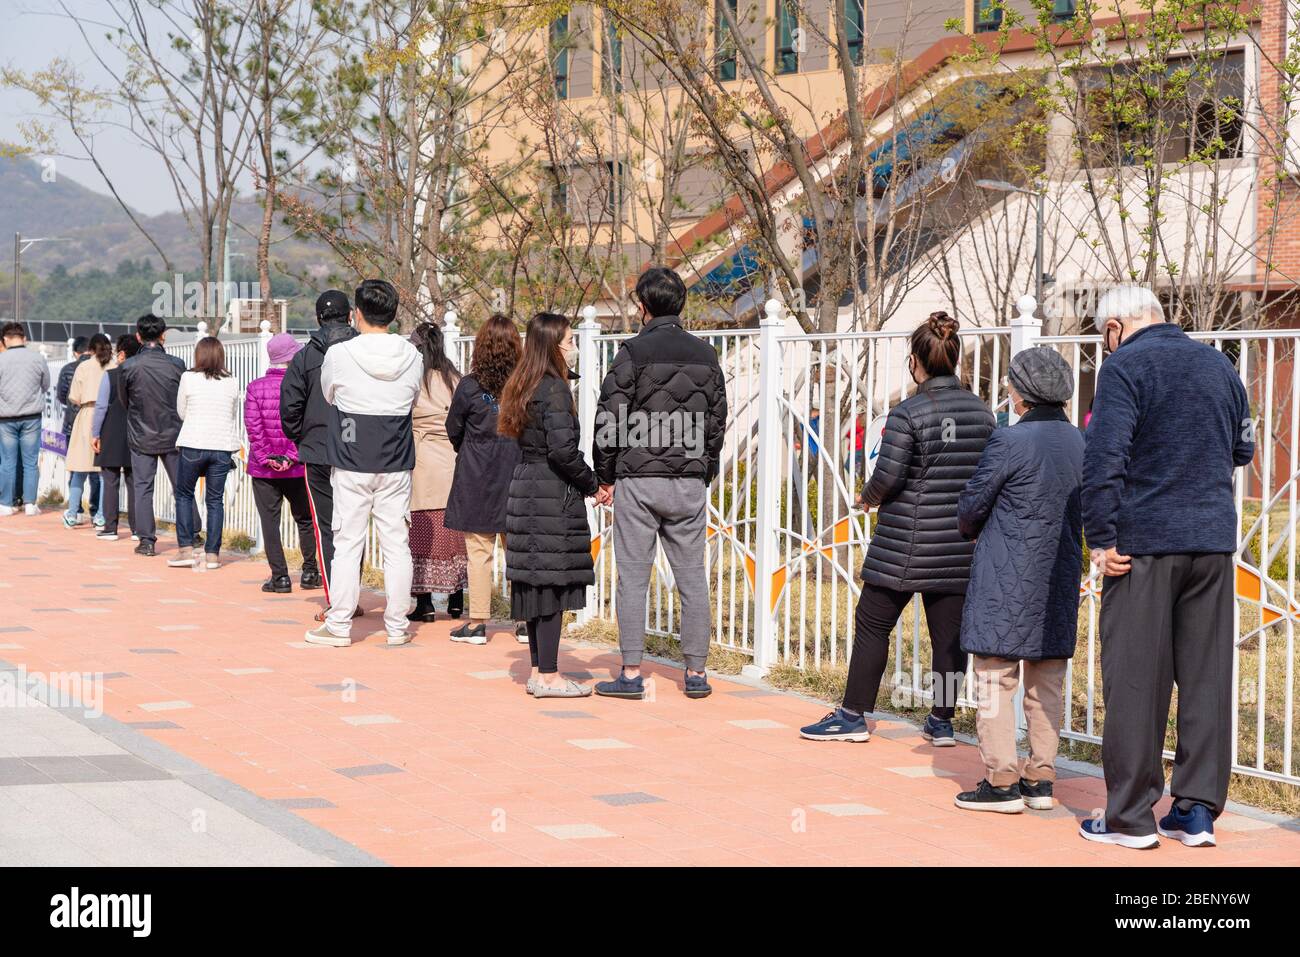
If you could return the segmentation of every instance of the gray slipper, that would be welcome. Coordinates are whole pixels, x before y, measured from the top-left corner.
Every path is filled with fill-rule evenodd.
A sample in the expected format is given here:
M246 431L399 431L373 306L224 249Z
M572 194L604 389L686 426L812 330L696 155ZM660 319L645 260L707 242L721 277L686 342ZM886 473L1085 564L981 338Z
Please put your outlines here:
M567 678L561 687L555 688L538 681L534 688L533 695L537 698L576 698L589 696L592 691L591 687L581 685Z

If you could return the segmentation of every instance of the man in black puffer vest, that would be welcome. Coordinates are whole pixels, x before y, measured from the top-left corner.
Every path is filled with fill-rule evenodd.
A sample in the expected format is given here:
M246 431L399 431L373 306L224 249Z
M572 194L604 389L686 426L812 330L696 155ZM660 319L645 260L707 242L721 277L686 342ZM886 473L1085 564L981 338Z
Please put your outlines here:
M681 641L687 668L685 688L688 697L706 697L710 692L704 672L710 637L710 615L707 576L704 565L708 486L717 474L727 418L725 383L714 347L683 329L679 316L686 301L686 287L674 270L651 266L638 279L637 292L645 320L640 333L624 343L602 385L593 446L594 468L605 490L618 489L613 543L618 567L617 604L623 671L617 679L596 685L598 695L639 699L645 695L640 669L645 639L645 604L657 537L669 561L681 599Z

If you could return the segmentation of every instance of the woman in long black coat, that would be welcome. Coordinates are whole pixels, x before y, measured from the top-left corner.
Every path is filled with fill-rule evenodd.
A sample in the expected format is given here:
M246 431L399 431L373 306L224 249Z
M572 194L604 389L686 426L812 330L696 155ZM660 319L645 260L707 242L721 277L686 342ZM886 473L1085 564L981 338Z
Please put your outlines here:
M111 540L118 538L121 485L126 484L128 525L135 538L135 501L125 408L117 401L122 364L139 350L140 344L134 335L125 334L118 338L115 348L116 365L103 376L95 406L91 431L95 465L100 468L102 480L101 501L105 524L97 533L97 538Z
M520 454L518 442L498 433L499 397L521 354L518 331L512 321L501 315L492 315L476 335L470 373L461 379L453 395L446 421L447 435L457 454L454 474L445 514L445 527L464 532L469 563L470 616L468 622L450 633L453 640L473 644L487 643L487 623L491 616L492 566L498 535L505 533L508 491ZM521 620L517 631L520 641L528 641L526 626Z
M592 691L558 674L558 651L563 612L585 607L586 587L594 583L591 537L584 500L599 493L599 480L584 458L579 443L579 420L569 380L574 347L568 319L557 314L539 313L528 324L522 358L504 387L499 420L500 433L517 439L521 456L509 486L506 522L506 577L511 583L512 617L526 622L534 672L527 689L537 697L582 697Z
M1017 354L1009 367L1009 390L1019 422L994 432L975 472L958 500L960 530L976 543L961 630L961 648L972 656L977 703L977 727L987 775L974 790L957 795L958 807L1014 813L1024 808L1051 810L1067 666L1076 649L1082 552L1081 482L1084 439L1062 408L1073 393L1073 371L1056 351L1040 346ZM1023 761L1017 756L1014 693L1023 682L1029 756Z
M957 497L975 469L995 422L985 402L962 385L957 374L961 353L957 320L937 311L911 335L908 365L919 390L890 411L878 462L863 493L863 505L880 508L862 571L863 585L855 612L854 643L842 706L799 733L809 740L867 741L869 734L864 714L873 710L888 661L889 638L903 610L919 592L931 643L933 703L921 734L937 747L956 745L951 721L966 662L959 645L959 632L973 546L960 535L957 519Z

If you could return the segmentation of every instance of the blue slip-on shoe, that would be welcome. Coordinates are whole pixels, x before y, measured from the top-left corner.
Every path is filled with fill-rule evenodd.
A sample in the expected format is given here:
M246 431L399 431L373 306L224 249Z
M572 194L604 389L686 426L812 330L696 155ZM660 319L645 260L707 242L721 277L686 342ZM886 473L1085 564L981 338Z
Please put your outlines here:
M698 699L708 697L712 692L712 688L708 683L706 674L692 675L688 673L685 677L684 684L684 693L687 698Z
M841 708L837 708L818 722L801 728L799 733L802 738L815 741L832 741L865 742L871 738L864 715L850 716Z
M1195 804L1186 812L1180 810L1175 803L1167 815L1158 822L1157 831L1162 836L1178 840L1187 847L1216 846L1213 817L1207 806Z
M619 675L613 680L596 683L595 688L595 694L602 696L636 700L644 699L645 693L643 676L638 676L634 679L628 678L620 671Z
M921 736L935 747L954 747L956 743L951 721L937 718L933 714L929 714L921 730Z
M1095 842L1142 850L1159 847L1159 838L1156 834L1142 835L1129 835L1110 830L1104 819L1086 818L1080 821L1079 833L1084 839Z

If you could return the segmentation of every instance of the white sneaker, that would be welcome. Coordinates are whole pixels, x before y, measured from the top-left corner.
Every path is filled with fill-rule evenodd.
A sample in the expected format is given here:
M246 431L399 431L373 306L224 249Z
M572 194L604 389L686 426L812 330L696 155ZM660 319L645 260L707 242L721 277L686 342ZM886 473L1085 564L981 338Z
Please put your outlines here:
M11 506L4 505L0 505L0 517L5 517L13 515L16 513L17 509Z
M174 557L167 560L168 567L194 567L195 561L191 548L179 548Z
M217 569L221 567L221 563L218 556L206 553L205 558L206 569Z
M27 516L35 516L40 514L40 510L36 504L27 504L24 509Z
M350 636L339 636L330 631L327 625L322 625L316 629L308 630L305 634L304 639L307 643L335 647L348 647L352 644Z
M138 535L139 534L132 534L130 537L132 541L134 541L138 542L140 539Z
M517 624L515 636L518 643L525 645L529 644L529 638L526 625L521 624Z
M404 645L411 641L413 636L408 631L396 634L387 634L387 644L393 646Z
M100 531L96 533L96 539L106 541L114 541L118 540L118 533L105 531Z

